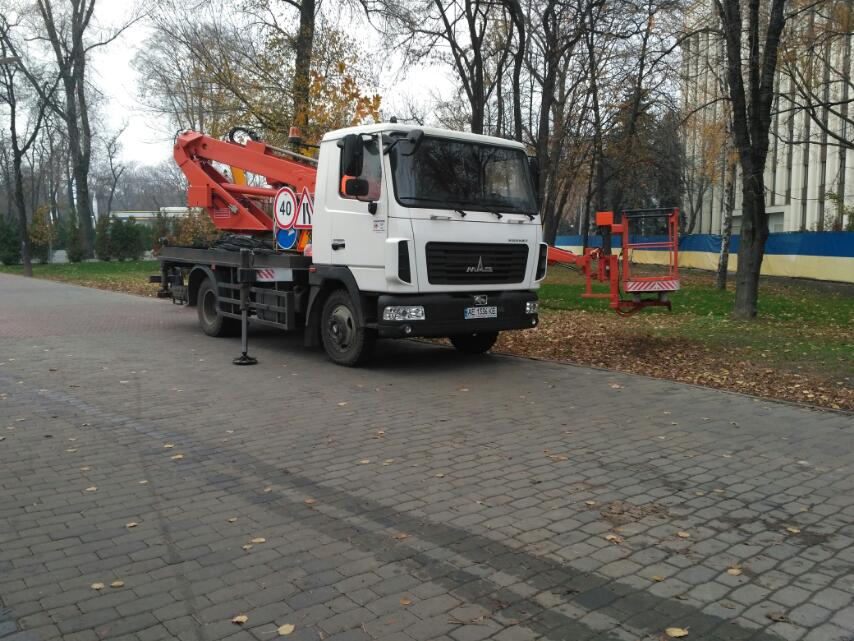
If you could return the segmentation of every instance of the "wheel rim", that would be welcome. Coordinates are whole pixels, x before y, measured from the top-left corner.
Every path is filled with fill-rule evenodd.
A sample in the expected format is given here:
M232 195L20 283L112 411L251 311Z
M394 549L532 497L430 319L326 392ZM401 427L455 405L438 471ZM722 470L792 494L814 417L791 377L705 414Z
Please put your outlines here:
M205 321L208 324L213 324L217 318L216 294L211 288L205 292L202 303L202 308Z
M345 352L352 344L355 337L356 331L354 319L351 311L346 305L337 305L332 311L328 323L328 333L337 349Z

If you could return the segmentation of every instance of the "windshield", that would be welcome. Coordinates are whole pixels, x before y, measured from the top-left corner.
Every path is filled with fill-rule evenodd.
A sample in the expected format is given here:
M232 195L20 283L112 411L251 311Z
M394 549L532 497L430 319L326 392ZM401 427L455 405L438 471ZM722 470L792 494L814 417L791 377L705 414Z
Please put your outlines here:
M531 214L537 214L536 203L528 173L527 158L522 150L457 140L424 137L413 155L404 155L396 145L390 157L396 198L402 205L410 207L452 208Z

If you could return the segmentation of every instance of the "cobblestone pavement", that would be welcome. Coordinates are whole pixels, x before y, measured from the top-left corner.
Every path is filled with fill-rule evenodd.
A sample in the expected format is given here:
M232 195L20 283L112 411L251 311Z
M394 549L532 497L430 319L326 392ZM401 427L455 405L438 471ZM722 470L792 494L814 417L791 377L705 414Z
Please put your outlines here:
M335 640L659 640L669 626L688 629L688 640L854 639L854 437L852 416L825 413L636 376L500 356L467 358L443 347L413 343L383 343L377 363L362 371L336 367L294 337L271 332L255 334L250 349L261 361L253 368L234 368L237 340L208 338L196 331L195 312L160 301L0 275L0 639L128 640L278 639L278 626L294 625L290 639Z

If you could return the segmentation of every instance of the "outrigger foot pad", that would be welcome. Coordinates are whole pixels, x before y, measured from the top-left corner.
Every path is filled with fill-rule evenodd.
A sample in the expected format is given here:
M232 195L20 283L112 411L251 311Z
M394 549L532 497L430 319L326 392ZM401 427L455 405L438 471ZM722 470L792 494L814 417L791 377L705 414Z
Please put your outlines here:
M238 357L233 360L233 364L238 366L253 365L258 363L257 359L248 355L248 354L244 352Z

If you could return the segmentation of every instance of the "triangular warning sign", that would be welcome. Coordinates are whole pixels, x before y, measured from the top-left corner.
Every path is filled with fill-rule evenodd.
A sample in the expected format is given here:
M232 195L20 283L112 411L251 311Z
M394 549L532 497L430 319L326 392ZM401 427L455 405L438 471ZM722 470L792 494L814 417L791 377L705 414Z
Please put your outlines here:
M299 229L311 229L312 225L313 207L313 199L307 188L308 187L303 187L300 197L294 228Z

